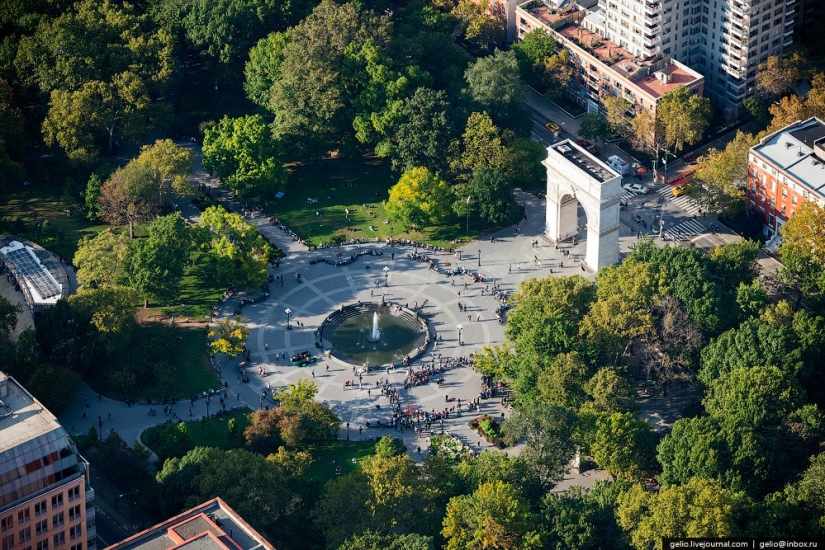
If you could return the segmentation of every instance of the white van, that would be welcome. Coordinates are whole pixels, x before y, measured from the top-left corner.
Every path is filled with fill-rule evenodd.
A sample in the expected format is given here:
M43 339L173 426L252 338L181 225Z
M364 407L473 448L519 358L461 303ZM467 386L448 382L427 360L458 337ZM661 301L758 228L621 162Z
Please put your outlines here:
M618 156L614 155L608 158L607 163L610 167L623 176L628 174L630 167L629 163L625 161Z

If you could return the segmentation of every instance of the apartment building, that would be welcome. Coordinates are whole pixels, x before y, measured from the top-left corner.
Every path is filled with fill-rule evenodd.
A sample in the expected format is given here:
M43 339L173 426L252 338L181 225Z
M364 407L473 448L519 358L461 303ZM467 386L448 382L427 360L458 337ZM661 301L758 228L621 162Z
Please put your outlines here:
M750 211L759 214L763 221L764 234L768 237L773 237L804 200L816 201L821 206L825 206L825 122L815 117L803 121L798 121L764 138L750 150L747 197L747 206Z
M260 534L245 522L241 516L222 500L217 497L134 535L119 543L109 546L106 550L274 550L276 549Z
M567 49L574 73L567 91L569 97L591 113L599 112L603 98L619 95L628 100L632 105L629 116L655 109L662 95L681 85L702 96L705 77L669 56L658 55L645 58L604 37L606 22L602 12L576 8L564 11L533 1L517 7L517 33L519 38L536 29L543 29L551 34L561 46Z
M50 412L13 378L0 371L0 550L96 550L94 492L89 484L89 465L78 452L69 435Z
M628 53L643 63L665 59L675 60L704 76L704 94L724 115L733 115L739 110L742 101L754 92L757 65L772 55L780 55L794 42L794 26L799 17L797 4L802 0L600 0L596 8L584 8L571 2L563 3L561 7L534 0L520 6L522 12L517 11L517 18L529 20L523 13L538 15L535 19L551 21L561 14L572 14L574 25L581 24L620 51ZM517 20L517 36L523 36Z

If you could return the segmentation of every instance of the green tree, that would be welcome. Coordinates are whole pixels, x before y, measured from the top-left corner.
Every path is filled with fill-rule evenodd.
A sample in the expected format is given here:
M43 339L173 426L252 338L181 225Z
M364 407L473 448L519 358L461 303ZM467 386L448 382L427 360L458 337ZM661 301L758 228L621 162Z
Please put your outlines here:
M586 400L585 385L592 375L591 368L583 360L575 350L574 352L559 354L539 376L538 381L539 400L549 406L565 408L576 412Z
M278 144L272 139L270 130L260 115L249 115L233 119L226 116L216 125L206 130L202 152L204 167L211 173L215 173L223 184L243 198L270 198L277 192L285 188L288 172L284 169Z
M221 284L233 284L247 288L256 287L264 282L267 274L267 265L271 252L271 248L267 241L261 236L256 227L246 222L243 216L229 212L219 207L210 207L205 210L195 228L195 241L204 255L202 260L210 275Z
M517 59L514 51L503 52L497 50L494 55L478 59L465 71L465 77L470 95L475 102L490 114L492 119L503 126L507 126L512 123L511 117L517 117L522 100L526 97L527 89L520 78Z
M270 89L280 77L280 67L284 57L284 50L289 41L289 35L285 32L275 32L259 40L249 51L249 57L245 65L245 71L244 89L248 98L260 107L267 108L270 101Z
M121 279L123 263L128 253L129 245L128 238L125 234L103 231L92 237L83 237L78 243L77 250L71 263L77 268L77 280L84 287L96 287L115 284Z
M483 167L475 171L472 178L463 188L462 197L455 202L455 209L465 211L469 207L472 213L474 206L478 217L487 224L499 226L509 222L519 215L520 208L516 202L511 184L508 180L506 174L502 169L497 169ZM469 205L463 195L465 194L471 197Z
M22 312L22 308L20 304L12 304L9 300L4 297L0 296L0 335L3 339L7 339L17 326L18 316Z
M338 550L434 550L434 545L432 537L415 534L391 535L383 535L369 530L361 534L356 535L345 541L342 545L338 547Z
M698 95L684 86L680 86L662 95L658 104L656 112L657 122L661 127L666 145L677 152L682 150L685 144L692 145L699 142L710 123L713 111L710 100Z
M393 218L402 221L406 224L419 226L443 223L449 214L449 209L452 193L447 183L424 167L418 167L407 170L393 187L389 191L389 199L386 206L388 214Z
M76 294L69 297L69 303L79 314L90 318L93 326L101 333L123 334L135 324L136 305L138 297L135 291L128 287L107 285L102 287L90 289L84 288L79 289Z
M96 172L90 175L84 194L84 202L86 217L89 221L98 221L101 217L101 206L99 200L100 195L103 184L103 179Z
M0 176L4 177L9 181L15 181L22 177L23 167L19 161L21 157L25 143L24 120L21 109L16 105L13 87L5 80L0 77Z
M537 28L525 34L518 42L514 43L512 47L520 66L522 77L526 80L531 77L533 68L536 63L543 63L546 58L552 56L557 50L558 46L552 35L542 28Z
M757 278L760 267L758 261L760 246L758 241L743 240L727 244L713 249L710 254L710 268L720 284L725 291L732 291L737 289L741 283L749 284Z
M581 137L589 140L593 140L600 145L610 137L611 133L607 120L599 114L588 113L582 117L579 132L578 132Z
M585 384L584 390L589 398L583 405L583 410L598 414L618 414L636 411L636 392L627 380L621 376L615 367L603 367Z
M633 105L621 96L612 96L604 99L603 103L606 113L606 118L608 125L613 131L622 136L627 136L630 131L630 121L627 112Z
M216 1L194 0L190 5L187 13L182 22L188 40L205 59L212 70L216 82L236 76L250 50L255 43L280 25L288 22L293 8L300 6L300 2L291 4L268 0L264 2L254 2L250 0L220 0Z
M467 0L461 0L452 10L452 15L459 20L459 27L465 39L476 42L486 51L491 51L495 46L500 46L505 37L506 31L502 22L494 16L488 13L488 0L478 3Z
M447 166L445 153L454 135L454 125L449 114L451 108L445 92L422 87L405 99L399 111L395 139L384 145L380 144L376 149L378 156L390 156L393 160L393 166L398 169L407 170L421 165L437 174L445 174Z
M558 407L549 407L536 403L525 403L517 409L505 423L503 429L508 440L513 443L524 437L525 445L522 455L534 472L543 487L549 488L562 479L569 466L574 454L572 435L574 427L574 418L571 412Z
M705 386L710 386L723 375L738 369L756 366L774 366L794 376L802 368L801 351L792 331L789 327L771 325L758 319L748 319L737 328L729 330L710 342L701 352L701 368L697 377Z
M149 298L165 301L173 300L177 296L192 241L189 227L179 213L156 218L148 227L148 236L143 239L133 240L124 263L124 267L131 287L144 298L144 307L148 307Z
M615 482L597 481L593 488L572 487L564 493L553 493L545 495L541 503L541 514L545 532L543 536L544 547L559 550L567 548L575 548L581 550L627 550L628 546L622 537L623 533L616 523L615 514L618 496L630 486L628 482Z
M551 96L555 98L562 98L566 89L573 76L573 70L570 66L569 59L569 52L565 49L560 49L557 53L545 59L544 63L538 65L537 71L540 75L540 81L543 87L548 90Z
M733 214L744 205L745 191L747 185L748 163L748 155L749 149L758 142L756 136L739 131L734 139L727 144L725 149L721 151L711 148L701 161L694 177L702 184L694 187L701 199L703 207L711 213L722 213Z
M382 436L375 446L375 454L381 455L388 458L402 455L408 450L401 440L392 436Z
M193 190L188 178L191 171L195 156L192 151L178 146L170 139L158 139L153 144L141 146L140 154L134 162L146 167L150 171L158 186L158 203L163 206L171 194L186 196L192 194Z
M641 485L635 485L620 496L617 517L619 525L629 534L631 545L639 550L662 549L662 537L702 537L715 538L732 537L740 534L736 524L736 516L742 504L743 495L727 490L714 481L694 479L684 485L663 487L658 494L649 493Z
M245 323L245 318L238 316L234 316L233 318L227 317L221 319L217 322L216 326L209 331L210 347L213 353L223 353L231 356L235 356L240 354L245 346L246 341L251 331Z
M654 453L657 441L649 423L639 419L632 413L627 412L600 416L597 420L595 437L590 449L597 464L612 474L620 478L631 479L645 479L654 471L655 465Z
M503 132L495 125L487 112L472 112L467 120L461 143L461 152L452 163L452 167L459 177L469 179L474 172L482 168L502 168L505 150Z
M447 540L446 549L453 550L469 548L484 549L528 549L541 547L539 534L533 530L529 505L519 496L514 487L501 481L483 483L472 494L450 498L444 519L442 534Z
M74 371L66 367L44 364L40 364L31 374L26 387L52 414L59 415L66 411L71 404L80 385L80 376Z
M363 89L362 81L367 79L365 66L354 59L369 41L380 52L385 52L390 41L390 25L387 17L378 15L353 3L337 4L329 0L324 0L299 24L288 32L289 40L283 50L283 60L280 65L280 76L271 89L269 107L275 115L273 130L275 138L283 142L285 146L303 156L315 156L340 147L353 146L356 96Z
M359 535L371 531L375 531L372 521L372 516L367 503L371 496L371 489L366 475L360 471L355 472L334 478L327 483L316 505L312 510L311 515L316 526L322 533L327 544L327 548L339 548L348 541L356 540ZM346 517L348 521L341 521L341 517Z

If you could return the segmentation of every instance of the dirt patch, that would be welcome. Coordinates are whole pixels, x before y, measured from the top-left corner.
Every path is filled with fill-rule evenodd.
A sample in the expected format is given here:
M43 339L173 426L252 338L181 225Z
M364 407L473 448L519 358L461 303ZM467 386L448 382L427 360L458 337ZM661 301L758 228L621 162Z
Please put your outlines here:
M143 325L151 323L158 323L186 328L197 329L203 329L208 328L209 324L205 321L198 320L187 317L172 317L157 313L156 311L140 308L136 314L136 320L139 324Z

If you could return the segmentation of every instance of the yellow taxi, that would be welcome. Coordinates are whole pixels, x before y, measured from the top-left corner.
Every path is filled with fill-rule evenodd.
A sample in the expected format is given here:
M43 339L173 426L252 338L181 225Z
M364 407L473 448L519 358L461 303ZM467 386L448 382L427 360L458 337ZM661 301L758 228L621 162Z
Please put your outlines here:
M545 128L551 132L555 133L559 133L560 131L560 126L553 122L551 121L545 124Z
M687 194L691 188L691 184L684 184L673 188L672 193L674 197L678 197Z

